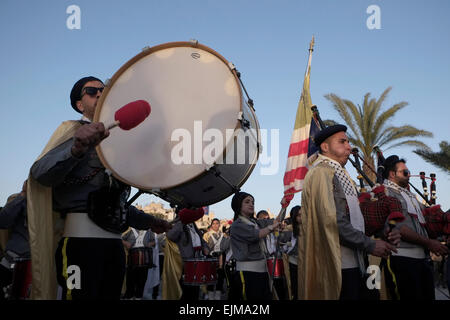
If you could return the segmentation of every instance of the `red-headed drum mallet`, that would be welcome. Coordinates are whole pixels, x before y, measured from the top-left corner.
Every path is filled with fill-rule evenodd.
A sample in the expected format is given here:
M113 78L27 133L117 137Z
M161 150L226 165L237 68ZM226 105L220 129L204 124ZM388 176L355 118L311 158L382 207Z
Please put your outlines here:
M137 100L127 104L116 111L114 115L115 122L109 125L107 128L109 130L117 126L124 130L129 130L137 126L145 120L149 115L151 111L150 105L147 101L143 100Z

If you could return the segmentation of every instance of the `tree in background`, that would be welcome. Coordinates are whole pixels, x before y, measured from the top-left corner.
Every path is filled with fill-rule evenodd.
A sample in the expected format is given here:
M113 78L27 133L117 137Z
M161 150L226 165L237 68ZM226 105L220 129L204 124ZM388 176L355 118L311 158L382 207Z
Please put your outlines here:
M433 137L432 133L427 131L418 129L411 125L395 126L390 126L389 123L398 111L404 108L408 103L403 101L395 104L384 111L381 110L382 105L392 88L388 87L381 95L378 100L374 98L370 99L370 93L366 93L364 97L362 107L360 105L356 106L352 101L342 98L332 93L325 95L325 98L332 102L334 108L339 114L349 129L347 132L351 146L359 148L361 157L373 168L376 169L373 155L373 148L377 146L384 151L403 145L417 146L422 150L429 150L428 146L415 138L422 137ZM363 168L364 172L374 181L376 176L364 163Z
M438 152L434 152L428 149L423 149L425 148L414 150L414 152L421 157L427 162L432 164L442 169L450 175L450 144L446 141L442 141L439 145L441 150Z

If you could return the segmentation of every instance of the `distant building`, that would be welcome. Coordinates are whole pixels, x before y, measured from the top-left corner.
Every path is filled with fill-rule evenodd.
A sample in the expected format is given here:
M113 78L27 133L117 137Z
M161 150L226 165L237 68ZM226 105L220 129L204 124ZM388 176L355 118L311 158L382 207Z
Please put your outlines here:
M162 203L150 202L152 203L142 206L138 205L135 207L141 210L148 214L150 214L162 219L169 221L173 220L175 218L175 214L174 209L170 208L164 208L164 205ZM202 218L195 222L198 228L201 229L207 230L215 216L214 212L209 211L209 213L204 215ZM221 226L226 224L227 220L223 219L225 220L221 220Z
M136 207L141 210L148 214L151 214L159 218L170 221L174 219L175 216L174 209L171 208L165 209L162 203L150 202L152 203L143 206L137 205Z

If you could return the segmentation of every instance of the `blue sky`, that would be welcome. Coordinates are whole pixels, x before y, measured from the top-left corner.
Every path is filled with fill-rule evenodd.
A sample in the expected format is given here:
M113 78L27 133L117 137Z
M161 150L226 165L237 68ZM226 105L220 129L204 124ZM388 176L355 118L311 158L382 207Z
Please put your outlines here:
M423 1L327 0L309 1L238 0L150 1L24 1L1 0L0 5L0 102L2 125L0 131L2 155L0 159L0 205L4 204L9 195L19 190L33 162L56 127L64 120L79 118L69 105L69 93L75 81L86 75L94 75L103 79L110 78L122 65L145 47L173 41L187 41L193 38L215 50L235 64L255 105L257 117L263 129L280 129L279 169L276 175L262 176L258 164L242 189L255 195L256 210L265 209L278 212L283 190L282 183L288 149L308 55L308 47L312 34L317 39L312 61L311 86L312 102L317 105L323 118L341 121L324 95L331 92L360 104L366 92L377 98L389 86L393 87L384 107L405 100L410 104L398 113L391 125L410 124L433 133L435 137L422 139L435 151L440 141L449 140L450 96L450 18L450 2L445 0ZM446 211L450 206L450 199L445 191L450 189L450 176L417 157L409 146L386 152L387 156L394 152L406 158L413 174L436 172L438 200ZM78 5L81 11L81 29L69 30L65 24L69 16L65 10L71 5ZM365 10L371 5L378 5L381 11L381 29L369 30L365 24L369 16ZM210 207L219 218L231 218L230 198ZM153 196L143 196L136 202L162 201ZM300 203L300 194L296 194L292 204ZM411 179L413 184L420 188L420 179ZM355 178L354 170L348 166Z

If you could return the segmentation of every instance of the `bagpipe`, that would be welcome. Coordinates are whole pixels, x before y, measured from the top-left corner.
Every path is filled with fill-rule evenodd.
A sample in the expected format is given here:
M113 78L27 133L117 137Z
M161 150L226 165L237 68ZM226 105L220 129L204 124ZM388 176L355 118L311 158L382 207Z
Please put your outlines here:
M443 235L450 235L450 212L443 212L440 205L436 205L436 176L434 173L430 173L430 177L426 177L423 171L418 175L409 175L412 177L418 177L422 180L423 194L410 182L408 182L408 186L414 189L415 191L424 201L423 203L425 207L422 211L426 222L425 226L430 238L436 238ZM384 163L385 159L379 147L375 145L374 150L377 156L377 182L381 181L384 170ZM428 200L428 194L429 196L426 179L432 180L430 184L431 196Z
M411 175L411 177L420 177L421 180L424 193L423 194L425 200L431 205L435 205L437 196L436 195L436 174L432 173L430 173L430 177L426 177L424 172L423 171L418 174L420 175ZM431 180L430 184L431 196L429 202L428 199L428 194L429 196L428 189L426 179L430 179Z
M365 223L365 231L366 235L370 236L378 234L384 230L386 221L391 229L395 226L395 224L404 220L401 202L396 198L387 195L383 181L384 165L385 159L379 147L375 145L374 150L377 156L377 170L375 171L359 154L358 148L353 148L350 154L354 156L354 160L349 157L349 161L355 168L358 173L358 179L360 186L360 192L359 199L361 211L363 215ZM426 222L426 228L428 233L431 238L435 238L442 235L450 235L450 213L444 213L441 209L440 205L435 205L436 195L436 178L435 174L430 174L431 183L430 187L432 195L429 201L427 198L427 189L424 188L424 195L410 183L409 184L424 200L427 206L423 211ZM361 161L373 172L376 174L376 183L373 182L362 169L361 165ZM322 129L325 126L320 117L317 106L311 106L313 116L317 121ZM421 172L419 176L422 180L422 185L426 186L425 178L425 173ZM368 193L364 180L369 186L371 190Z

